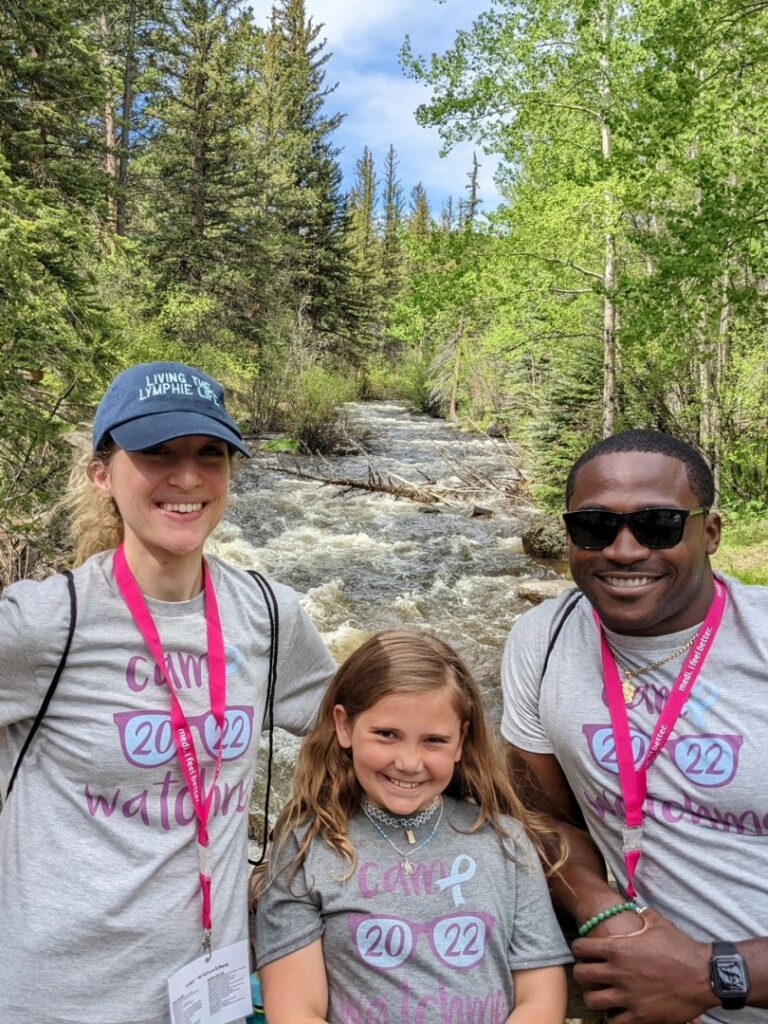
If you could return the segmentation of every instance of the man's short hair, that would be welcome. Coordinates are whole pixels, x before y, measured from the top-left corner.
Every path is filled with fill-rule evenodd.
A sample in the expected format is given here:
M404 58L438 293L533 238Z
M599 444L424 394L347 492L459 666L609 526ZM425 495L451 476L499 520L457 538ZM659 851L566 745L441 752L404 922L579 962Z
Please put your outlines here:
M674 436L663 432L639 428L634 428L615 434L596 443L580 456L570 470L566 485L566 507L568 507L574 491L576 474L585 464L602 455L623 452L648 452L662 454L676 459L684 464L690 487L702 506L709 508L714 504L715 492L713 475L703 456L689 444Z

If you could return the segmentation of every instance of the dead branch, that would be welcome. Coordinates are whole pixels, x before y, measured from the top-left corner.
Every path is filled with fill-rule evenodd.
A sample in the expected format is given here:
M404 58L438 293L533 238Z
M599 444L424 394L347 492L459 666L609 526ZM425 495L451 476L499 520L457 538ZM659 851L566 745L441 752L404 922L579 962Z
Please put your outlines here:
M423 482L415 483L393 473L378 471L368 458L367 477L355 478L334 475L331 462L323 458L315 462L314 471L306 469L294 462L291 466L281 459L274 463L262 462L263 469L289 474L298 478L341 488L340 495L355 490L383 493L428 505L439 505L477 514L491 514L491 510L474 505L479 496L485 505L492 495L503 500L505 509L512 503L518 508L534 509L514 481L497 481L488 476L474 472L456 456L434 444L436 452L453 467L460 482L458 485L442 485L425 476ZM322 472L318 471L318 465L322 466Z
M343 493L354 489L391 494L396 497L403 498L426 504L433 504L443 500L443 496L429 486L421 487L404 480L397 482L387 474L377 473L369 463L367 479L359 479L308 472L298 465L289 466L282 462L275 464L263 464L264 469L285 473L302 479L340 487Z
M480 472L449 450L442 447L437 442L432 442L435 452L454 469L455 474L465 486L463 489L451 488L451 493L455 494L464 493L484 496L487 500L491 493L515 503L516 507L534 510L535 506L530 502L524 493L524 485L522 481L522 475L512 459L508 457L511 472L515 475L514 479L497 479L485 473Z

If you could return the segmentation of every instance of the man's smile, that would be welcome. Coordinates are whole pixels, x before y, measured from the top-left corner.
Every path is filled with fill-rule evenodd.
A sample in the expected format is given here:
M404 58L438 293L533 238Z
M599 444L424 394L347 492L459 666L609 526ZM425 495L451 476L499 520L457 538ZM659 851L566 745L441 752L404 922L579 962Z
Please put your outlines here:
M623 576L602 574L598 577L605 585L621 589L634 589L646 586L657 582L660 577L656 576Z

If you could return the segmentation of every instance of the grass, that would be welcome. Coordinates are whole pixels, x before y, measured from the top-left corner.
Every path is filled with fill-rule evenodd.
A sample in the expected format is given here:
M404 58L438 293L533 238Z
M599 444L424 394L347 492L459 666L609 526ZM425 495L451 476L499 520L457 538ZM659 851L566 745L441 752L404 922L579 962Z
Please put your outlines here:
M753 519L729 519L727 514L723 514L723 530L720 548L712 560L713 567L717 570L740 579L743 583L768 585L768 516L757 517Z
M259 445L259 450L274 452L296 452L299 448L299 443L291 437L284 436L261 441Z

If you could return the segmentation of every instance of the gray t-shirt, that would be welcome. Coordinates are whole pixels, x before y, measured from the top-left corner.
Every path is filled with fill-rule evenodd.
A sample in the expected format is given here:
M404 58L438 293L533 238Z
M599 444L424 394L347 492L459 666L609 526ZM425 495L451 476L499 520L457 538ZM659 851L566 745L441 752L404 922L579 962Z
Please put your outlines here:
M349 822L349 837L357 852L357 864L348 879L349 864L323 841L315 841L293 882L279 869L297 853L296 837L290 838L277 865L271 867L271 881L259 903L256 928L257 960L259 967L308 945L321 937L329 991L329 1024L387 1020L388 1024L441 1024L449 1020L503 1024L515 1002L510 971L564 964L571 959L554 914L540 863L518 822L503 819L513 838L505 841L516 860L504 855L496 832L487 826L467 835L477 813L476 807L445 797L443 818L431 843L410 855L416 871L407 876L398 855L360 811ZM401 851L406 847L402 830L382 826ZM432 820L416 830L417 845L431 833Z
M640 897L698 940L737 940L768 935L768 893L763 882L768 875L768 639L768 589L727 579L728 600L721 628L671 738L649 771L642 855L634 883ZM544 679L540 677L551 632L571 594L533 608L515 622L504 653L502 673L504 708L501 730L506 740L522 749L556 756L583 811L587 826L620 885L627 880L620 844L623 809L610 718L603 686L599 638L590 603L583 597L567 620L555 644ZM683 657L638 678L628 713L636 756L647 751L648 740L683 661ZM606 633L622 663L635 668L666 656L680 646L693 630L656 637L635 637ZM768 1010L746 1008L737 1012L711 1011L708 1020L737 1020L743 1024L767 1024Z
M0 818L0 1016L2 1024L165 1024L169 1019L166 979L200 953L201 913L196 820L169 733L169 694L113 581L111 551L92 558L75 572L78 622L66 669ZM227 716L221 773L214 788L210 825L213 885L213 945L221 946L247 938L247 835L249 800L265 707L270 631L268 612L259 587L245 572L209 558L222 621L227 662ZM65 578L57 576L40 583L25 580L7 589L0 603L0 779L4 793L14 763L62 654L70 618ZM206 791L212 783L215 726L210 715L203 596L177 603L148 600L166 653L167 669L194 733ZM334 664L292 590L275 584L280 620L275 724L298 734L307 730Z

